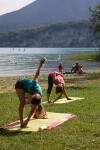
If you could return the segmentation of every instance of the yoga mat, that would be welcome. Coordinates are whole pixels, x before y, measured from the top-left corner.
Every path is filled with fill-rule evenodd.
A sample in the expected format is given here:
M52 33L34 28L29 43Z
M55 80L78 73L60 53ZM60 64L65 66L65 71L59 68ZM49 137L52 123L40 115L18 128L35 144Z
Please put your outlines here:
M37 131L49 130L59 125L72 118L76 117L76 116L72 114L62 113L47 112L47 115L48 119L39 119L31 118L31 119L28 124L29 128L20 128L20 121L17 121L7 125L3 126L2 129L5 129L11 131L27 131L25 132L30 131L28 132L32 131L36 132Z
M67 100L66 98L60 99L55 102L54 103L55 104L59 104L72 102L77 100L81 100L85 98L75 97L69 97L73 100ZM45 104L51 105L52 103L48 103L46 100L45 102L42 103Z

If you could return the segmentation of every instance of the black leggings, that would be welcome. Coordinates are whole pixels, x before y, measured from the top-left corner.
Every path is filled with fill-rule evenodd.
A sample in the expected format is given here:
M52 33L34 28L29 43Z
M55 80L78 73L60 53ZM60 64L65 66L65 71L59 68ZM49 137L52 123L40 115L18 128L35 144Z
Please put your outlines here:
M53 86L52 77L50 76L48 76L48 88L47 93L50 94Z

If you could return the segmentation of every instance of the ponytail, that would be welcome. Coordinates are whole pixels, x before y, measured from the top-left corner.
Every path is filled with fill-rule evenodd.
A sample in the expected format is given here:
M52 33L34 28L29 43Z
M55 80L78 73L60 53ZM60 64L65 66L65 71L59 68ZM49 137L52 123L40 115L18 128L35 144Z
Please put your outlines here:
M37 118L43 118L43 115L45 111L44 112L44 108L42 104L40 103L39 105L35 105L35 108L34 113L36 114Z

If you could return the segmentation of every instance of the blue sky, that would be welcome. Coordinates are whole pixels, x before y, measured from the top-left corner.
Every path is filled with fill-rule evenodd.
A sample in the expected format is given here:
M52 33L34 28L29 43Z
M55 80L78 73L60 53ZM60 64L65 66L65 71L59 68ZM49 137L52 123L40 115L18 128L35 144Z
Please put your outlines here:
M35 1L36 0L0 0L0 15L2 15L16 10L20 9L25 6Z

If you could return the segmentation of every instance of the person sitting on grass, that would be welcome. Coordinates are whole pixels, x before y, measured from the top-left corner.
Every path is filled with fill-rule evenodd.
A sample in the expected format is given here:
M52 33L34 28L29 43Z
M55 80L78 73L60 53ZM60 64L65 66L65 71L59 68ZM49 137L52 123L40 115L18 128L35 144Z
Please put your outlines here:
M78 69L78 73L81 74L83 73L83 69L81 64Z
M68 99L66 100L70 100L72 99L68 97L64 87L64 80L63 79L64 75L60 73L56 72L51 72L48 77L48 82L47 97L48 103L53 103L57 101L59 99L61 99L59 98L63 95ZM56 94L60 94L55 100L51 101L50 98L51 91L53 87L53 84L57 85L56 86Z
M33 113L37 114L33 117L38 118L46 118L46 114L42 104L42 91L38 83L38 80L40 72L42 65L45 61L47 59L43 58L40 61L40 63L36 73L33 80L27 79L28 78L23 78L17 81L15 85L16 92L19 98L20 103L19 108L19 114L21 126L23 128L27 127L27 125L29 121L33 114ZM29 98L28 99L28 101L31 107L31 110L26 120L24 120L24 111L25 101L25 97Z
M79 73L79 74L83 73L82 65L79 65L79 63L76 63L75 66L72 67L71 72L72 73Z

